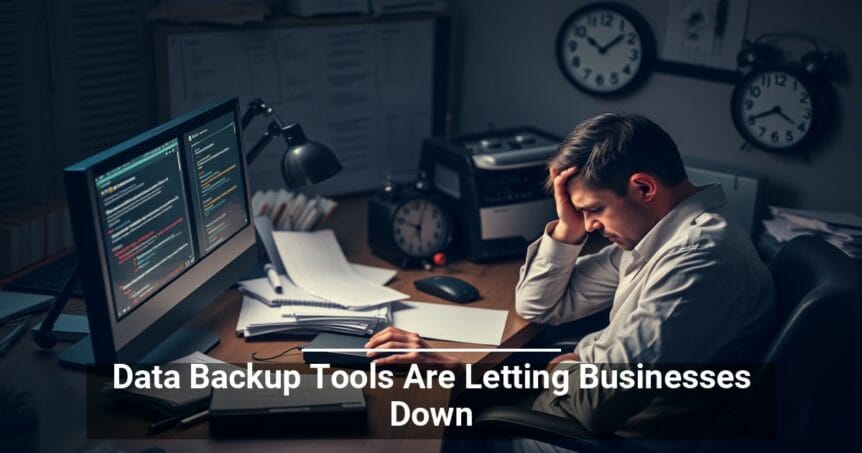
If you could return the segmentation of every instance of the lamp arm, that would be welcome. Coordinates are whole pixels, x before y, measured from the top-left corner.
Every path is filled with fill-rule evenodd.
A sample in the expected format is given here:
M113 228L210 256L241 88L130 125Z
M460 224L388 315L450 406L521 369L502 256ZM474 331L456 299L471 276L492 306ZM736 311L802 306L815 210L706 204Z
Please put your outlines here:
M271 108L267 106L263 100L259 98L255 98L249 103L248 108L243 115L241 121L243 131L257 115L262 114L269 116L273 113Z
M263 150L276 136L280 134L282 128L279 120L278 122L275 118L268 126L262 137L258 140L246 156L246 159L249 165L254 161Z
M283 135L288 145L301 144L307 140L298 122L292 122L286 125L271 107L267 106L265 102L259 98L255 98L249 104L241 120L243 132L254 118L261 114L272 119L263 135L247 154L246 158L248 163L251 164L271 141L278 135Z

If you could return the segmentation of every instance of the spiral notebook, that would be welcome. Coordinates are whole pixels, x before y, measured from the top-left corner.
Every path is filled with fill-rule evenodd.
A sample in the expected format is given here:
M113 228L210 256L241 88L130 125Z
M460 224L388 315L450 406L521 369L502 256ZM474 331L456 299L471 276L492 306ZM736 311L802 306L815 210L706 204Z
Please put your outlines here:
M330 308L306 305L293 305L271 306L247 296L243 299L236 329L236 334L248 338L261 335L282 334L311 334L325 331L361 335L366 335L391 322L389 303L375 307L362 309Z
M285 304L299 303L304 304L336 305L320 297L314 295L297 286L285 275L280 275L282 283L282 293L277 293L272 286L266 277L242 281L238 285L237 289L244 295L255 299L270 306L276 307Z
M266 277L242 281L238 282L238 290L246 296L251 297L271 306L277 306L287 304L305 304L328 307L340 307L341 305L335 304L323 298L314 295L298 286L286 275L282 274L280 278L282 283L282 293L277 293ZM350 263L354 271L364 279L376 284L385 285L398 273L394 270L358 264Z

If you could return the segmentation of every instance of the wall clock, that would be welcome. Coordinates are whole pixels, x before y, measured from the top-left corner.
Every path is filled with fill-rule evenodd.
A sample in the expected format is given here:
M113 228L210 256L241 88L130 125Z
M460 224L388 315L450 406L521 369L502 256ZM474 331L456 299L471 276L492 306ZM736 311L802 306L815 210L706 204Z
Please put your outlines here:
M594 95L615 95L631 90L643 82L650 71L656 58L656 48L654 36L648 23L635 9L612 1L589 4L575 11L565 20L558 33L556 53L559 66L567 79L579 89Z
M827 124L830 110L827 106L827 92L819 81L801 70L792 67L768 66L757 69L746 75L740 83L735 87L732 100L732 112L734 124L745 139L754 146L769 151L790 152L804 148L819 136Z
M765 34L753 42L747 42L737 58L740 67L752 66L752 70L735 85L731 100L731 114L735 126L749 144L767 151L787 153L807 149L821 137L831 122L835 109L835 98L827 77L837 67L837 58L833 52L824 52L813 40L799 35ZM798 63L784 59L781 49L764 41L768 38L789 38L807 42L813 47L812 51L802 56Z

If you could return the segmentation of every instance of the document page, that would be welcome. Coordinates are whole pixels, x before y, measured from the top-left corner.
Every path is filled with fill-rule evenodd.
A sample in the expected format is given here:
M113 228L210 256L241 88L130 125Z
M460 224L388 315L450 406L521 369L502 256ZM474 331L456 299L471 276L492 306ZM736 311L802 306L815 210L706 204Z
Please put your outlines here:
M407 299L407 295L390 288L369 281L361 276L347 261L332 231L327 229L313 232L274 232L273 234L280 257L291 280L300 287L319 297L349 308L369 307L393 301Z
M508 312L504 310L488 309L420 302L396 302L391 305L392 315L392 325L398 328L416 333L423 337L441 340L500 346L507 318Z

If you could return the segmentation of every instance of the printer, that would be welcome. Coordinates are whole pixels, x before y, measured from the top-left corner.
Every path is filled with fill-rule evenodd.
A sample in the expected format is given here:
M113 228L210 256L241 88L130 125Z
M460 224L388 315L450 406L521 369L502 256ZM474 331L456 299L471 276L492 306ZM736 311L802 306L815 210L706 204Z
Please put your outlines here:
M553 198L544 188L547 171L546 164L550 156L556 152L561 138L535 128L525 126L494 130L483 133L463 135L452 139L430 138L424 140L420 157L420 170L431 183L432 187L444 197L454 222L453 241L451 251L473 261L484 261L523 256L527 245L542 234L544 226L556 216Z

